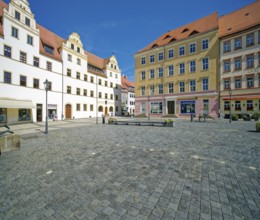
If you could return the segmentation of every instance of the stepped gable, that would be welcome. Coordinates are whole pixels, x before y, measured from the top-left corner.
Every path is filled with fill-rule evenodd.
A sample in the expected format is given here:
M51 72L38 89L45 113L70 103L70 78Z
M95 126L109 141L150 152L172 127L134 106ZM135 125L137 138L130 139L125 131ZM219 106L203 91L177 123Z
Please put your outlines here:
M153 42L146 47L136 53L140 53L151 49L157 47L163 46L173 42L185 39L193 36L197 34L205 33L216 29L218 28L218 13L216 12L212 14L193 22L173 30L167 32L161 36Z
M260 25L260 1L257 1L253 3L240 9L229 14L223 16L219 18L219 37L221 38L250 28L255 26Z

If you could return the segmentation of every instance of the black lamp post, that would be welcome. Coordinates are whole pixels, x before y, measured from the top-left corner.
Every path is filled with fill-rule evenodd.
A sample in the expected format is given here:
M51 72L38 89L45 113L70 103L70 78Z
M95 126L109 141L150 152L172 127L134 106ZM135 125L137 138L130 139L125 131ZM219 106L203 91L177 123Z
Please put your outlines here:
M98 79L96 74L96 124L98 124Z
M48 94L47 96L49 87L49 81L46 79L44 83L44 85L46 93L46 114L45 129L45 134L48 134Z
M231 99L232 91L233 90L229 89L230 103L230 113L229 122L230 124L232 119L231 110L231 105L232 107L231 103Z
M148 121L150 121L150 94L148 97Z

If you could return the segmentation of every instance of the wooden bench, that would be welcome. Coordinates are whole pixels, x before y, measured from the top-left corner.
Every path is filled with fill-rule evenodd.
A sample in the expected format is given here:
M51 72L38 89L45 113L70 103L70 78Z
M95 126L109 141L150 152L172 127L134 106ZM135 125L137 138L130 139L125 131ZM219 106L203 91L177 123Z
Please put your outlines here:
M144 126L165 126L166 123L165 122L161 122L147 121L113 121L113 124L116 125L129 125Z

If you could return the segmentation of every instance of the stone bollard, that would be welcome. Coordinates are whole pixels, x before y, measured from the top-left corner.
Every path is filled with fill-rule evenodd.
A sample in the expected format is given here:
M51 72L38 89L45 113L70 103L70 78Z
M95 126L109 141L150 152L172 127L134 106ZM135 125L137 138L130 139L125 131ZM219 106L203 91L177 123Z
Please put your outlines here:
M5 135L0 137L0 152L2 153L15 150L19 150L20 148L20 135L14 134L10 135Z

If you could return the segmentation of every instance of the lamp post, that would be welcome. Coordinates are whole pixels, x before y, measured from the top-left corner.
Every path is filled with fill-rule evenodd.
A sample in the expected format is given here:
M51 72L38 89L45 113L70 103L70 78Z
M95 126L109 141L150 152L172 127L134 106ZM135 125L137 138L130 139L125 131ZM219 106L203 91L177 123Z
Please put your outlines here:
M148 121L150 121L150 94L148 97Z
M96 124L98 124L98 81L97 83L98 79L96 74Z
M233 90L229 89L230 103L230 113L229 122L230 124L232 119L231 110L231 99L232 91Z
M49 81L46 79L44 83L44 85L46 93L46 114L45 129L45 134L48 134L48 95Z

